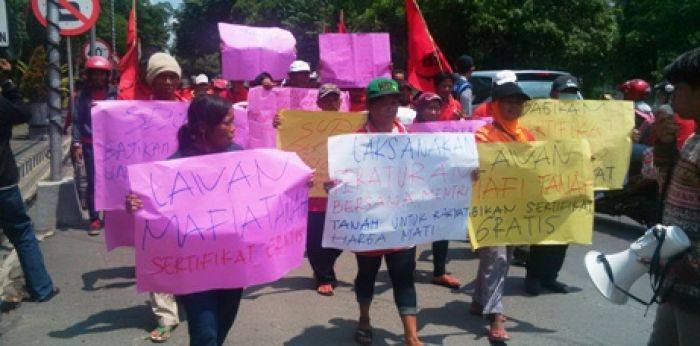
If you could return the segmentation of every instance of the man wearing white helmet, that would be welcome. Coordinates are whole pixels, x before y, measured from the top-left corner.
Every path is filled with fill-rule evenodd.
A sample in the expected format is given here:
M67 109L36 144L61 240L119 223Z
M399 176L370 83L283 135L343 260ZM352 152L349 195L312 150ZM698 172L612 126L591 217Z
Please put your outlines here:
M295 60L290 66L288 73L288 77L284 84L285 87L308 88L314 88L313 83L311 77L311 70L310 66L307 62L300 60Z
M193 93L195 97L201 94L205 94L210 93L210 89L209 78L204 74L200 74L195 77L194 84L194 88Z

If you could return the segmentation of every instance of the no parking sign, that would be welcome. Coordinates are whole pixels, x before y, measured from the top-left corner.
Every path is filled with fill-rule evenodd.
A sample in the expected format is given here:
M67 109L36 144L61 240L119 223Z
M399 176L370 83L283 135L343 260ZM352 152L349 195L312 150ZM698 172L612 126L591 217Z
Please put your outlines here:
M50 0L56 2L59 9L59 14L58 23L60 31L60 35L67 36L72 36L81 34L87 31L95 24L99 17L100 11L100 7L99 0ZM36 18L42 25L46 26L47 22L46 18L47 0L31 0L31 6Z

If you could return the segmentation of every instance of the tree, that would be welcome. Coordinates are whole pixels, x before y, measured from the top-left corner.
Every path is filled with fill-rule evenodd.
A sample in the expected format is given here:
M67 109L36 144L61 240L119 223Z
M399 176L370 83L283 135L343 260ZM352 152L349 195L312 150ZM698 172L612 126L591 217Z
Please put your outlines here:
M620 24L620 40L619 45L616 49L616 68L611 71L618 81L634 78L644 78L648 80L659 80L664 66L670 63L675 57L688 50L700 46L700 23L697 19L697 15L700 11L700 1L694 0L622 0L617 2L620 9L617 20Z

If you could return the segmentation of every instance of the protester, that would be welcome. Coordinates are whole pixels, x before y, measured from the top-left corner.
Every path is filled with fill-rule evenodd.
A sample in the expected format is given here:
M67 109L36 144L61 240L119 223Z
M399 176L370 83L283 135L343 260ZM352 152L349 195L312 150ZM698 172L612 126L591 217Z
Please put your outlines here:
M506 320L502 300L506 277L508 272L514 248L503 246L494 246L492 247L483 247L477 250L480 261L478 271L472 303L469 310L471 314L482 315L489 318L490 324L488 335L489 340L493 342L500 342L511 339L504 326ZM486 125L476 132L476 138L478 142L526 142L535 140L534 136L525 128L521 126L518 119L522 116L525 102L530 99L515 82L506 82L494 85L492 92L493 106L493 124Z
M366 106L367 104L366 100L365 89L361 88L348 88L347 91L349 92L350 102L350 112L361 112L367 110Z
M334 270L335 262L342 252L341 250L322 247L322 241L323 235L327 201L327 197L309 197L309 210L307 228L307 234L306 253L314 273L314 277L316 281L316 290L318 294L325 296L330 296L334 295L334 287L338 281ZM335 84L324 84L318 89L317 106L323 111L339 112L341 105L341 91ZM279 115L276 115L273 121L273 126L276 128L282 124Z
M562 269L564 262L568 245L530 245L526 264L527 266L527 272L524 287L525 292L533 296L539 295L542 287L552 292L565 294L570 292L569 287L565 284L557 281L558 273ZM550 97L554 99L569 100L578 100L580 91L578 81L575 77L568 75L564 75L556 78L551 86Z
M392 71L392 79L394 79L400 86L401 84L401 82L405 82L406 80L405 71L398 69L396 69Z
M88 234L92 236L99 235L102 224L99 214L95 207L94 187L95 183L95 167L92 137L92 129L91 112L94 101L117 99L118 89L109 83L109 74L111 70L111 65L108 60L98 56L92 56L86 62L87 84L78 94L71 113L75 115L72 126L72 153L74 162L84 162L87 179L86 198L90 221Z
M486 100L475 109L474 109L471 117L475 119L479 118L492 117L493 115L492 98L490 97ZM494 76L492 84L492 88L497 85L510 82L515 83L517 82L517 76L513 71L509 70L501 70Z
M451 73L445 72L439 72L434 79L434 84L436 88L436 93L440 96L443 101L443 104L441 109L440 120L446 121L447 120L458 120L464 118L465 114L460 103L453 98L452 93L454 85L454 77Z
M193 94L195 97L203 94L207 94L213 92L210 88L209 79L205 74L200 74L195 77L194 82L194 87Z
M288 73L288 77L284 85L285 87L306 88L313 88L313 82L311 79L311 70L310 66L307 62L299 60L295 60L290 66Z
M229 87L227 90L225 98L230 101L234 104L241 102L247 101L248 90L246 86L244 81L229 81Z
M565 100L577 100L581 99L580 94L580 88L579 84L578 79L570 75L563 75L558 77L553 81L550 92L550 98L554 99Z
M252 81L250 83L250 87L262 86L266 89L269 90L276 86L272 76L268 73L266 72L262 72Z
M417 92L417 90L411 86L409 82L405 81L397 81L401 93L399 101L400 105L398 111L397 116L399 120L402 124L407 125L413 123L416 116L416 111L410 107L413 99Z
M194 80L194 78L190 79L191 78L182 78L181 81L179 89L177 92L180 96L181 94L183 98L190 100L194 98L194 92L193 88L191 84L191 80Z
M455 65L457 76L454 84L453 91L454 96L461 104L466 117L472 117L472 111L473 93L471 84L469 80L475 68L473 58L468 55L461 55L458 59Z
M193 100L188 109L188 122L178 130L178 151L170 159L181 158L242 150L237 144L233 143L234 129L232 103L216 95L202 94ZM191 345L203 346L223 344L229 331L233 324L240 304L242 288L211 290L178 296L177 300L184 308L187 314L189 336ZM131 213L138 211L143 205L139 197L134 194L129 194L126 199L126 209Z
M657 120L654 129L656 139L654 163L658 170L665 206L662 224L678 226L685 232L691 241L691 248L678 259L666 265L670 266L661 292L667 292L663 303L659 305L649 342L649 346L664 345L695 345L700 338L700 268L700 139L697 133L687 139L680 152L675 144L678 126L668 114ZM665 78L675 87L670 103L682 119L700 120L700 47L681 55L665 69Z
M456 289L460 287L461 283L455 278L446 272L447 255L450 241L444 240L438 241L432 243L433 264L434 268L432 282L434 284ZM415 120L417 123L424 122L439 121L439 118L442 105L442 99L437 94L429 92L424 92L418 96L413 103L417 114Z
M416 247L397 249L355 253L359 271L355 280L355 291L360 311L359 323L355 335L355 339L359 344L368 345L372 343L372 333L370 321L370 308L374 293L375 280L383 258L385 258L391 280L394 293L394 299L400 315L404 329L404 341L406 345L422 345L417 335L417 300L414 279L414 273L416 266ZM397 82L384 78L377 78L369 83L366 93L367 97L368 118L367 123L357 132L364 133L407 133L406 129L396 118L399 105L399 97L400 93Z
M14 156L10 144L13 126L28 122L31 117L28 107L24 102L16 86L10 78L12 70L12 64L7 60L0 57L0 206L0 228L16 250L26 283L26 289L33 301L42 302L48 301L60 292L54 285L45 267L42 253L37 240L18 185L19 181L19 174Z
M147 99L151 100L172 101L187 101L184 97L176 93L176 86L178 85L181 75L181 67L173 57L165 53L155 53L149 58L146 70L146 81L150 87L151 93ZM158 327L151 332L150 339L155 342L165 342L170 338L172 330L177 327L179 321L177 304L173 295L162 293L150 293L151 305L151 309L158 319Z

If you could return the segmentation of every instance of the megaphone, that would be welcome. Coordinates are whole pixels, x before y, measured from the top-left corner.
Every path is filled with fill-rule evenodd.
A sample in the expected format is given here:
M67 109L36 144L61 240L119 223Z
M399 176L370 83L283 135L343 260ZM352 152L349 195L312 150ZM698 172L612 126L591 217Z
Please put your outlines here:
M665 260L688 249L691 244L686 234L679 227L658 225L647 230L644 235L631 244L629 249L610 255L606 255L597 251L591 251L586 254L584 262L590 277L597 289L602 295L613 303L621 305L629 301L626 293L639 278L649 271L649 267L639 260L649 260L656 254L660 259Z

